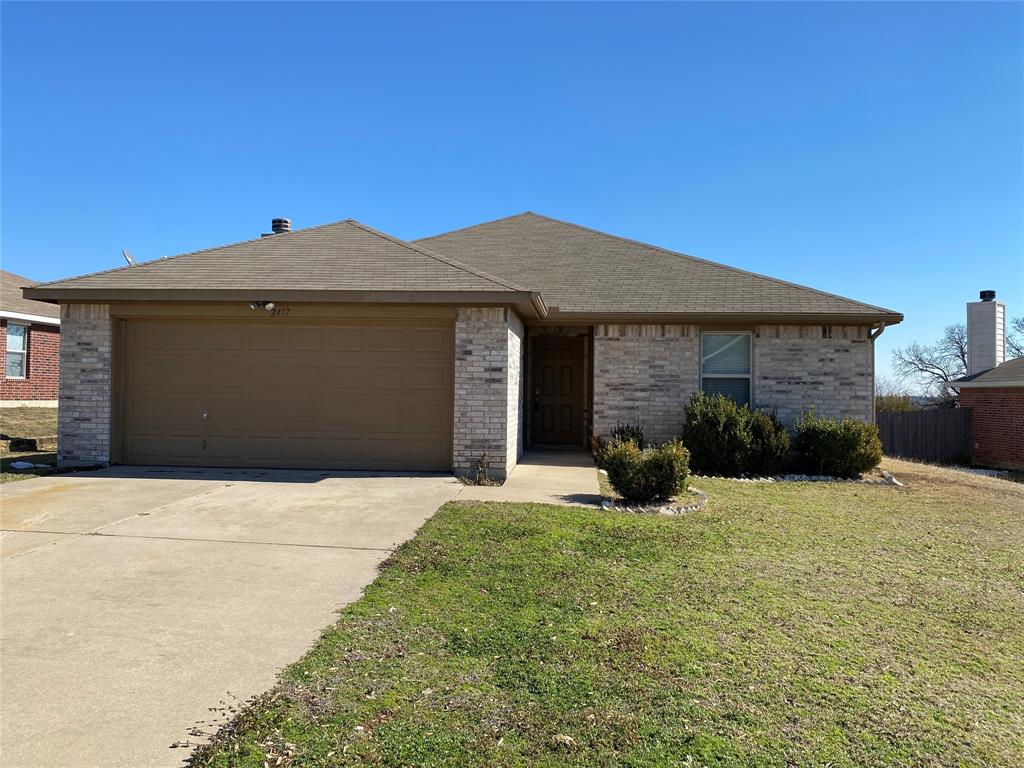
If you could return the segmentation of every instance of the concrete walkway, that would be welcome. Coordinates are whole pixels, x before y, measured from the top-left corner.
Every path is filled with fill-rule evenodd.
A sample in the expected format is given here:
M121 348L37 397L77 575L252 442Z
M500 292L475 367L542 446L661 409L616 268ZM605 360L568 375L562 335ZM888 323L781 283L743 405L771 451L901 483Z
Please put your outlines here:
M466 486L455 499L461 501L479 500L484 501L533 502L537 503L598 505L601 500L596 470L593 459L589 453L583 451L563 450L527 451L502 486Z
M169 749L174 741L187 741L194 722L212 717L206 708L267 690L281 667L298 659L336 617L336 609L356 599L377 574L377 565L462 487L449 475L393 476L362 473L114 468L103 471L53 476L2 485L0 512L0 689L0 763L6 768L35 768L39 766L166 768L180 765L189 748Z

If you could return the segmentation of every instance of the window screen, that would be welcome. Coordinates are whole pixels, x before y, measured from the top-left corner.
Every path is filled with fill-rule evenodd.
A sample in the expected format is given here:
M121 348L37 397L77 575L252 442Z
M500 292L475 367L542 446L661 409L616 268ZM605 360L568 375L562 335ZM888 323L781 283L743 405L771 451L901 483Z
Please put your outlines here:
M713 394L722 394L741 404L750 404L751 352L751 335L747 333L706 333L701 335L701 384L703 391Z

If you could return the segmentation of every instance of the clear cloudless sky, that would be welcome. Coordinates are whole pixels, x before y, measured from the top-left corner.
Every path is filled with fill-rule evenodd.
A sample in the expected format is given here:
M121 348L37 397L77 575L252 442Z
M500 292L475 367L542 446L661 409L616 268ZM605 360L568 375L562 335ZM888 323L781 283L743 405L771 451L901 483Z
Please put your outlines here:
M936 338L945 324L961 321L979 289L995 288L1013 316L1024 312L1024 3L785 3L581 4L5 3L2 8L2 256L4 268L42 281L117 266L124 247L143 260L254 237L267 230L272 216L290 216L297 228L352 217L403 238L421 237L528 209L902 311L906 322L885 332L878 343L879 373L887 373L892 346Z

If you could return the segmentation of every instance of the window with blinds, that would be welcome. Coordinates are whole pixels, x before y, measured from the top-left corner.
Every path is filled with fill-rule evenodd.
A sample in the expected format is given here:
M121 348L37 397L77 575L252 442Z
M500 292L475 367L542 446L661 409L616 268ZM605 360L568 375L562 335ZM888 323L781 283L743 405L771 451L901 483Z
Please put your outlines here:
M751 333L706 332L701 334L701 389L708 394L721 394L730 398L739 404L750 404L751 396Z

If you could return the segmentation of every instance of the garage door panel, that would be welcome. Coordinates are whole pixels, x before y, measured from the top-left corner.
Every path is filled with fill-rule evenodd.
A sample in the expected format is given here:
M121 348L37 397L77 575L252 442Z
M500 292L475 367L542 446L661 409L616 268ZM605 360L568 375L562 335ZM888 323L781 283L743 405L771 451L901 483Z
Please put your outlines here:
M450 470L451 458L453 345L451 323L339 322L315 326L266 322L146 321L127 321L123 354L122 460L126 463L367 469Z

